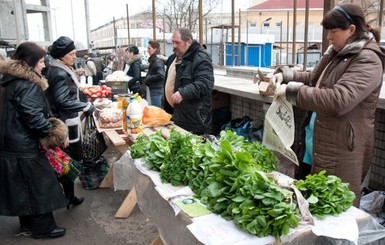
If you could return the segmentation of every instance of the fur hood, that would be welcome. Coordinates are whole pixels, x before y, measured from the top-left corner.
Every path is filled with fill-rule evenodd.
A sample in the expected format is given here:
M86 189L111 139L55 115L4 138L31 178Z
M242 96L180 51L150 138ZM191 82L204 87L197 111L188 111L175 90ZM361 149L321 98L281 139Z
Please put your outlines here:
M47 89L48 87L48 83L46 79L42 76L37 73L32 67L28 66L25 62L18 60L13 60L9 59L11 60L7 60L0 62L0 74L2 74L4 79L9 76L10 76L34 82L41 87L43 91Z
M139 60L141 60L141 55L139 54L137 54L135 55L131 58L127 60L127 63L130 65L136 61Z
M60 119L55 118L51 118L48 120L52 123L52 127L48 135L40 140L41 145L47 148L52 148L59 147L63 146L68 136L68 128L65 123L60 120Z

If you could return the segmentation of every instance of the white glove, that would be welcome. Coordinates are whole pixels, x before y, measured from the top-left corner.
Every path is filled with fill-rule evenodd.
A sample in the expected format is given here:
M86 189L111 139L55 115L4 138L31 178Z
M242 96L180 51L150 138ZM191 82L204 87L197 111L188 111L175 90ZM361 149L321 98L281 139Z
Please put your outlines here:
M286 94L286 90L287 84L282 84L278 86L275 93L275 97L284 96L285 98Z
M282 73L277 73L273 75L272 75L270 79L270 82L274 84L275 84L276 88L277 87L281 84L283 80L283 76Z

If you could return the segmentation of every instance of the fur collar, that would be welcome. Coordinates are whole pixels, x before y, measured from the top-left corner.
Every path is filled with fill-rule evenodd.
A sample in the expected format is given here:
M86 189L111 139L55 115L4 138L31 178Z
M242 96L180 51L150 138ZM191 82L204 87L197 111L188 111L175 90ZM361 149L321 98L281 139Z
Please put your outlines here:
M28 66L25 62L19 60L15 60L9 59L4 61L0 62L0 74L4 74L3 79L8 76L10 76L25 80L31 81L35 83L41 87L43 91L47 89L48 87L48 83L46 79L42 76L37 73L32 67Z
M130 65L136 61L139 60L141 60L141 55L139 54L137 54L132 57L133 58L128 59L127 63Z

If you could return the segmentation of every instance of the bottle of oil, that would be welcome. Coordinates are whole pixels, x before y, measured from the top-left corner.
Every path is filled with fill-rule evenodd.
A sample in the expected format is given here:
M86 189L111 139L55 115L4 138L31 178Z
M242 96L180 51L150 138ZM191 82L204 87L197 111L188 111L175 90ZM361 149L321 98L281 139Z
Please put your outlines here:
M118 97L118 110L119 108L122 112L122 130L125 135L127 133L126 116L127 118L126 114L129 101L130 98L128 94L119 94Z

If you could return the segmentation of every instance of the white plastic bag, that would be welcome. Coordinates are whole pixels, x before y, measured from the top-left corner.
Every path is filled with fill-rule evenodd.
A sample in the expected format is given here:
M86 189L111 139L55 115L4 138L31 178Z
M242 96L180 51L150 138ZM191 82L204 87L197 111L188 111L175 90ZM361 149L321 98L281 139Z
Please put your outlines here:
M379 191L374 191L372 192L367 194L361 197L360 204L360 209L372 214L376 214L383 213L384 204L385 196L385 192Z
M113 180L114 184L114 189L115 191L120 190L130 190L132 186L130 186L129 177L129 171L130 165L133 166L134 164L133 160L130 155L130 151L128 149L122 156L119 160L114 163L113 172L113 176L114 176Z

